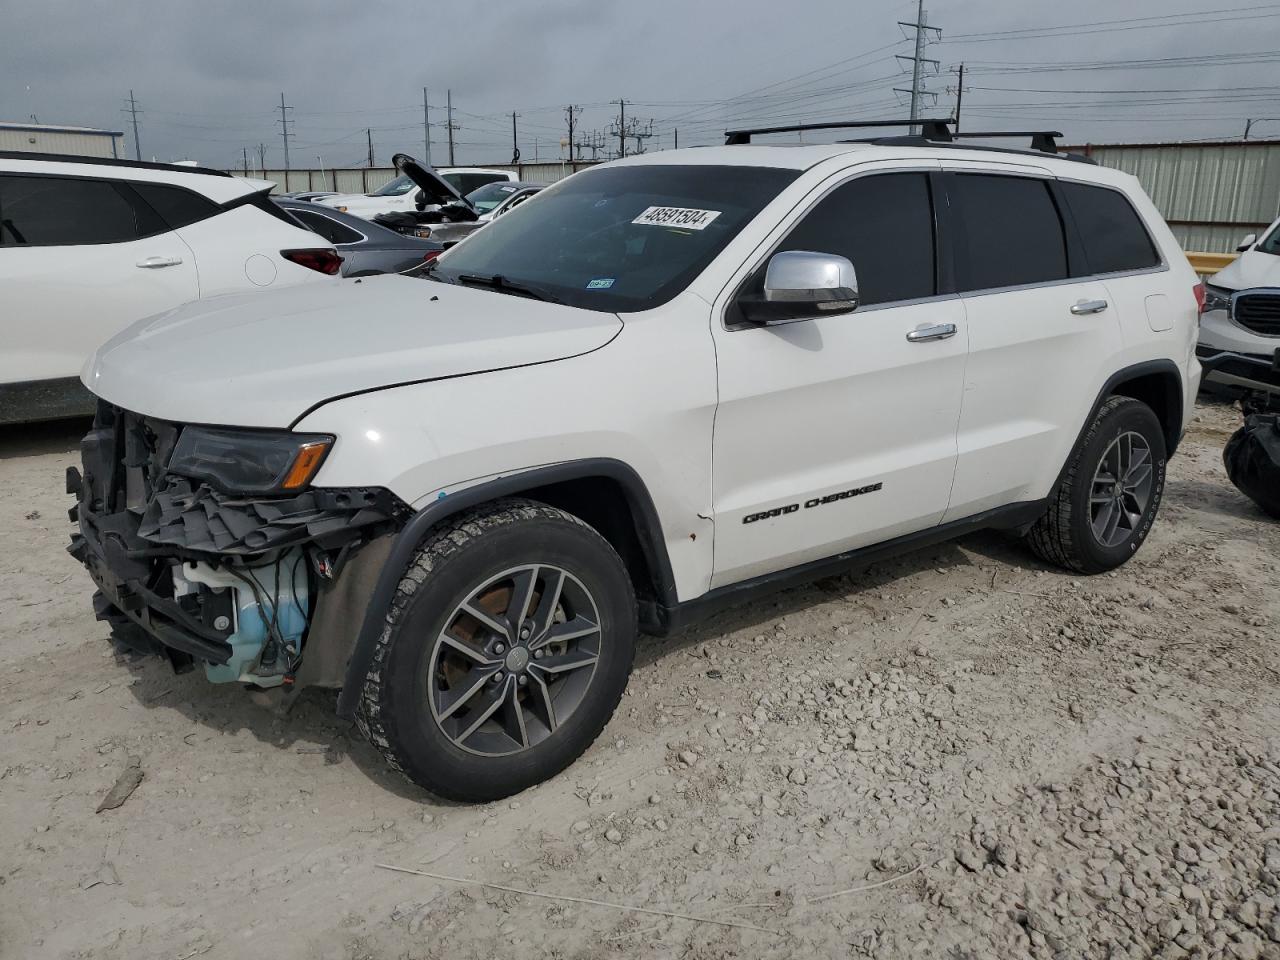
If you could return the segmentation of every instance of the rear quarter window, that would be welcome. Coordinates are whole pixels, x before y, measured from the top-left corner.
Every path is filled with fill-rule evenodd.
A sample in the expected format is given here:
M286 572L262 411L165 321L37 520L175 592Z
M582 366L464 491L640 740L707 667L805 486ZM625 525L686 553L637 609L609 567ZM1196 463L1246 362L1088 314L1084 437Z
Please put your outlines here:
M215 216L221 212L221 207L207 198L184 188L158 184L134 182L130 185L172 230Z
M1109 188L1062 181L1060 186L1082 239L1090 273L1099 274L1151 268L1160 264L1161 258L1143 222L1129 200L1121 192Z

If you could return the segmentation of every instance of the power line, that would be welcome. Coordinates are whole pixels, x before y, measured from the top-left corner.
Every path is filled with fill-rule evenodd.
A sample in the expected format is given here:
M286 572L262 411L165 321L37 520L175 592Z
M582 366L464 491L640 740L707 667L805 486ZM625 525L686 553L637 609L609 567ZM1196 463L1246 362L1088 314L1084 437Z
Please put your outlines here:
M1174 26L1222 20L1221 14L1248 13L1262 10L1269 11L1265 16L1280 15L1272 4L1193 11L1143 17L1134 17L1050 26L1022 28L1012 30L979 32L953 35L947 42L993 39L1003 37L1027 38L1029 34L1039 35L1086 28L1112 27L1123 25L1133 25L1139 29L1144 28L1136 25L1148 25L1153 27ZM1248 19L1252 17L1226 19Z

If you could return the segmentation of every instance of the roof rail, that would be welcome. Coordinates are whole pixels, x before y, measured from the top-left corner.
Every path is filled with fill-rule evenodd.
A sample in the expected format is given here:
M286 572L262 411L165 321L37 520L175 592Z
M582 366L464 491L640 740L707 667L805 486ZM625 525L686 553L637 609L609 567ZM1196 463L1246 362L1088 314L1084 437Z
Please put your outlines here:
M229 172L197 166L188 166L169 163L129 160L125 159L19 151L0 151L0 159L9 160L27 160L44 162L75 163L141 169L147 169L227 177L234 176Z
M1032 151L1057 154L1057 140L1064 135L1056 131L1032 131L962 132L952 129L953 120L939 119L919 119L915 120L872 120L806 124L727 131L725 145L749 144L753 135L833 129L862 129L888 127L921 127L919 136L891 138L869 141L887 143L954 144L956 140L1019 138L1030 137Z
M920 126L926 139L948 142L953 138L947 125L950 121L943 119L919 119L915 120L870 120L804 124L726 131L725 145L742 145L750 143L753 135L835 129L868 129L888 127L909 127Z

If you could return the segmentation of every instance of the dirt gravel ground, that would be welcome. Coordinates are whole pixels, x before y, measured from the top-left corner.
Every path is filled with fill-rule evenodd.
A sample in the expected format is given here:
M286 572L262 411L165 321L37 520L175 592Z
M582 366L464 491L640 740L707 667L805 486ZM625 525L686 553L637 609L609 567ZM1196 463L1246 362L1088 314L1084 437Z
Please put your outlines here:
M746 606L675 639L644 641L628 695L599 742L565 774L510 801L479 807L448 806L423 795L388 771L352 727L333 718L331 693L311 691L287 718L251 704L242 690L115 653L90 612L90 583L63 550L69 532L61 480L82 425L45 426L0 434L0 958L360 958L619 957L1280 958L1280 530L1227 483L1219 455L1239 413L1217 404L1203 407L1170 473L1162 514L1146 547L1113 575L1083 579L1041 566L1011 541L980 535ZM95 812L114 781L133 764L143 779L119 808ZM382 870L379 863L493 884L561 899ZM695 916L694 921L579 902L585 899Z

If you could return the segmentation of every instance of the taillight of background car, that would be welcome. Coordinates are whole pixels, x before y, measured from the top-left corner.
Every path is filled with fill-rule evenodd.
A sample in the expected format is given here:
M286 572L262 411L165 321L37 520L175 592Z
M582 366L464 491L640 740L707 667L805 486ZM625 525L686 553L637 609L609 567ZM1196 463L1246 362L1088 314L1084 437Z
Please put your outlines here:
M1207 295L1205 283L1201 282L1193 286L1193 291L1197 304L1199 314L1205 312Z
M315 248L313 249L302 249L282 250L281 255L286 259L297 264L328 275L338 275L343 259L333 248Z
M444 250L430 250L425 253L423 257L423 263L430 263L437 259Z

